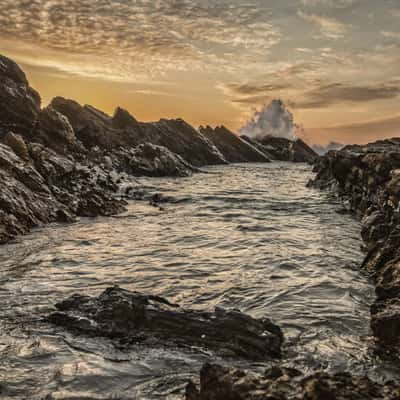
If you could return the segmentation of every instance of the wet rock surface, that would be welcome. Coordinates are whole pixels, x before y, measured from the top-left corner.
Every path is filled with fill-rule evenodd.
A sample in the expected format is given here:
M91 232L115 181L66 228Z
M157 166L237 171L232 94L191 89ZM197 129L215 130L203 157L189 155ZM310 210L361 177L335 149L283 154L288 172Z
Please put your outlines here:
M56 305L57 310L50 315L48 320L53 323L82 334L106 337L119 340L125 343L137 343L157 345L194 346L214 350L219 354L226 356L239 356L247 359L262 360L280 356L283 336L279 327L266 318L255 319L236 310L226 310L217 308L214 312L201 312L182 309L162 297L147 295L122 289L118 287L107 288L99 297L92 297L76 294L61 302Z
M400 232L398 227L400 220L400 139L395 139L379 141L363 146L347 146L339 151L333 151L322 157L315 167L318 176L309 184L315 187L333 190L345 200L346 206L349 210L356 213L362 220L362 229L361 234L364 241L367 254L362 266L371 274L375 282L377 299L371 308L371 327L374 334L378 339L383 348L397 349L400 337L400 309L399 305L400 285Z
M295 369L284 368L277 366L268 369L262 374L253 374L239 369L229 368L219 365L206 363L200 373L200 385L198 389L194 383L189 383L186 389L186 400L284 400L364 400L371 399L394 400L400 398L400 386L392 382L381 384L373 382L368 377L355 377L345 373L337 374L328 374L319 372L306 375Z

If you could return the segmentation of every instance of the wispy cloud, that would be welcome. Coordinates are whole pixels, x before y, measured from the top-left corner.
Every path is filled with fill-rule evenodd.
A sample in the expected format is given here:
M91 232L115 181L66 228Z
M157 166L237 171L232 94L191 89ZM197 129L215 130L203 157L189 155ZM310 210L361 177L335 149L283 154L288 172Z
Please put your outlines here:
M296 108L300 108L304 109L311 108L321 108L340 103L360 103L381 100L393 99L400 96L400 82L386 82L374 85L364 86L347 85L342 83L334 83L327 85L320 86L303 94L303 100L295 103Z
M205 3L192 0L144 0L132 1L94 0L90 2L71 0L3 0L0 9L0 38L41 46L48 53L46 58L30 58L31 63L43 62L46 67L50 66L73 73L97 77L101 74L106 78L118 76L125 79L134 79L133 74L161 75L168 70L187 70L211 68L222 60L231 62L233 52L238 59L241 54L247 54L265 52L280 41L280 31L271 24L258 6L245 4L234 5L213 1Z
M313 24L319 29L321 34L328 38L333 39L338 39L344 36L348 30L348 26L334 18L313 14L306 13L302 11L299 11L298 14L301 18Z

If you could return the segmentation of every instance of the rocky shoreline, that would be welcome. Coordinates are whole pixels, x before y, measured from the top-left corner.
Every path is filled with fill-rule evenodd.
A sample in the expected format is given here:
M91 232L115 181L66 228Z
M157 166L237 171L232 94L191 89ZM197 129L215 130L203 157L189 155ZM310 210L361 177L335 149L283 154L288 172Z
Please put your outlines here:
M377 348L393 355L398 354L398 347L400 336L400 238L399 233L400 211L400 139L395 139L379 141L363 146L355 145L346 147L339 151L331 151L321 159L315 167L316 178L308 184L318 188L331 190L344 200L348 211L356 213L362 219L362 229L361 233L365 246L366 255L362 267L371 275L376 287L376 299L371 308L371 327L373 334L377 340Z
M125 110L118 107L112 117L89 105L82 106L75 101L57 97L42 109L40 95L31 87L24 73L17 64L8 58L0 54L0 245L5 243L21 234L26 234L33 228L52 222L72 222L77 217L86 216L112 215L124 211L125 201L116 197L122 175L159 177L166 176L182 177L200 171L199 167L237 162L270 162L271 155L256 143L251 144L223 127L213 129L209 127L197 130L181 119L171 120L162 119L152 123L139 122ZM314 161L316 154L309 148L310 152L307 160L300 157L287 156L287 161ZM294 143L287 141L280 144L276 147L297 148Z
M396 350L400 331L400 276L398 267L400 238L398 231L400 191L400 140L385 141L365 146L349 146L320 158L303 141L269 137L258 139L237 136L224 127L201 127L197 130L181 119L149 123L139 122L125 110L117 108L112 117L88 105L83 106L72 100L56 97L47 107L42 108L39 94L31 88L22 70L10 59L0 55L0 245L36 227L53 222L71 223L78 217L110 216L123 212L127 203L118 193L125 176L182 177L201 171L201 167L239 162L260 162L283 161L315 163L316 178L309 186L333 190L347 201L349 211L356 211L363 219L362 235L368 253L363 265L373 276L376 284L377 299L371 308L371 327L382 349ZM279 359L283 342L283 335L279 327L266 318L255 319L238 311L217 309L213 312L200 312L182 309L162 298L113 287L96 297L75 295L58 304L46 320L80 335L103 336L127 345L134 343L184 345L203 347L229 358L245 358L253 360ZM206 363L201 372L199 390L193 382L188 385L186 395L187 400L227 399L400 399L400 388L396 383L377 384L365 377L353 377L347 374L329 375L318 371L307 375L299 371L276 366L261 375ZM158 194L150 200L155 206L167 200Z

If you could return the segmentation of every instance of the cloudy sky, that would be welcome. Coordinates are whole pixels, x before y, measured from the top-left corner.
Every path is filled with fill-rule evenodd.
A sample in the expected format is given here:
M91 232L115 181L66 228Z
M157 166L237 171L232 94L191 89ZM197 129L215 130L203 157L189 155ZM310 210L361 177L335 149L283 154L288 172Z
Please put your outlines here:
M294 113L296 121L304 126L306 136L310 142L323 143L333 140L344 142L365 142L375 138L400 135L400 0L107 0L0 0L0 52L14 59L22 65L34 87L41 92L44 105L57 94L91 104L110 113L120 104L141 120L156 120L162 117L181 117L193 124L224 124L237 131L254 111L274 98L282 98Z

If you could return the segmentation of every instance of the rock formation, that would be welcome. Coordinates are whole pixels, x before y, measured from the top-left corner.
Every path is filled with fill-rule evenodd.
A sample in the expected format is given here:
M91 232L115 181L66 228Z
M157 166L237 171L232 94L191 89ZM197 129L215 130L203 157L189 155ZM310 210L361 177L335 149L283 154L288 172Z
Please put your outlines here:
M186 389L186 400L396 400L400 398L400 386L394 383L378 384L365 377L355 377L345 373L331 374L319 372L306 375L297 370L275 366L267 370L262 374L253 374L242 370L206 363L200 373L200 386L199 390L191 381Z
M223 126L217 127L213 129L209 126L205 127L200 127L199 129L202 134L214 144L223 155L226 160L233 163L256 162L270 162L270 160L264 152L233 133Z
M339 151L332 151L319 160L315 168L317 176L309 185L316 187L333 190L344 199L349 210L355 212L362 220L362 237L365 243L367 254L362 266L371 274L375 282L377 299L371 308L371 326L374 334L383 348L398 349L400 334L400 239L399 233L400 213L400 138L380 141L363 146L347 146Z
M81 106L77 102L58 97L52 100L51 106L68 118L79 140L88 148L98 146L103 149L110 150L122 147L127 148L147 143L164 147L180 156L189 163L198 166L218 164L225 164L226 161L217 148L200 133L183 120L163 120L153 123L140 123L124 109L117 108L112 118L91 106Z
M227 311L222 309L217 309L213 312L202 312L180 309L177 305L173 305L164 298L129 291L116 287L106 289L99 297L92 297L76 294L56 305L57 310L48 317L49 321L79 333L94 336L102 336L121 340L126 343L155 343L176 345L193 345L215 350L219 354L227 356L237 356L250 359L259 360L267 359L271 357L279 357L283 340L283 336L279 327L275 325L267 318L254 319L236 310Z
M82 106L77 102L59 97L54 98L47 107L42 108L39 94L30 86L24 73L14 61L0 55L0 145L0 219L1 225L0 242L3 243L18 234L27 232L35 226L58 220L71 221L77 216L109 215L123 210L123 202L113 197L118 188L116 172L139 176L187 176L206 165L225 164L229 162L268 161L268 156L256 146L252 146L223 127L205 135L180 119L147 123L139 122L125 110L118 107L112 117L89 105Z
M318 159L318 154L301 139L291 140L286 138L270 136L266 136L259 138L250 138L247 136L241 136L241 138L268 156L273 160L296 162L303 162L311 164L315 163Z

